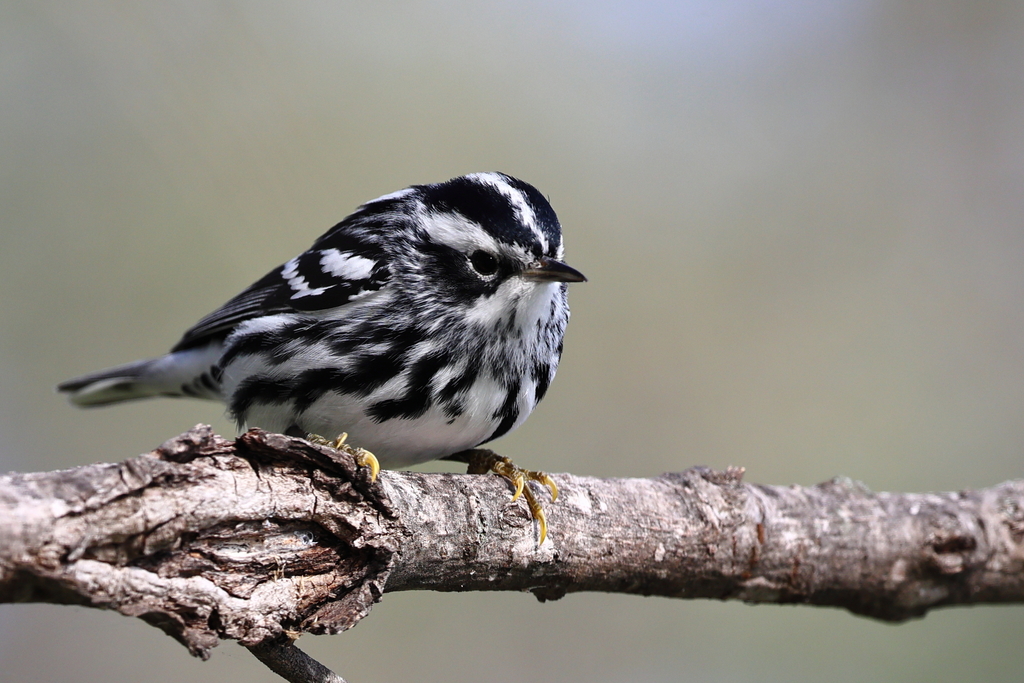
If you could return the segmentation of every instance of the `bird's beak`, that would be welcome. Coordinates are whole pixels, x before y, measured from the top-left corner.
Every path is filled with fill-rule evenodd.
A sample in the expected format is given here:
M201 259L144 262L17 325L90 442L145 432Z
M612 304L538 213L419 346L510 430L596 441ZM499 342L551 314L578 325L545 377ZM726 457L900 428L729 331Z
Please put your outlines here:
M525 280L533 282L584 282L588 279L577 270L557 260L542 257L528 268L521 272L520 276Z

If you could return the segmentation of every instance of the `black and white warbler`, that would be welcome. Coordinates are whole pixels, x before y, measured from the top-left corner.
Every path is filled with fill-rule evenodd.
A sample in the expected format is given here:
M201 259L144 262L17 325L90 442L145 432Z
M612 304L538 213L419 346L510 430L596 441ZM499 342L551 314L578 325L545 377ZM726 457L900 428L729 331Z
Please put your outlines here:
M187 331L167 355L120 366L61 383L58 388L79 406L95 406L154 396L183 396L221 400L239 425L302 436L345 434L386 466L400 467L449 456L500 437L521 424L545 394L556 371L569 314L565 283L585 281L583 274L564 264L561 228L550 203L531 185L501 173L478 173L436 184L413 186L366 203L316 241L310 249L277 268ZM544 475L519 469L500 457L486 466L517 481L518 493L526 476L553 485ZM526 498L545 535L544 515L527 487Z

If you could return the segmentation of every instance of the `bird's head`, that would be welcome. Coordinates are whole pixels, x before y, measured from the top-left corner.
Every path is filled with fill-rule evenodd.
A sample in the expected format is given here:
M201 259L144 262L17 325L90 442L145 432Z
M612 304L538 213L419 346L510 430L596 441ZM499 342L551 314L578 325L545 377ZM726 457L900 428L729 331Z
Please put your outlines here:
M563 262L563 244L560 225L552 207L539 191L529 184L501 173L479 173L460 177L438 184L416 186L382 199L401 201L405 205L410 219L407 244L391 265L394 281L405 283L408 291L421 299L432 298L445 306L461 309L474 322L491 325L564 293L565 283L586 281L581 273Z

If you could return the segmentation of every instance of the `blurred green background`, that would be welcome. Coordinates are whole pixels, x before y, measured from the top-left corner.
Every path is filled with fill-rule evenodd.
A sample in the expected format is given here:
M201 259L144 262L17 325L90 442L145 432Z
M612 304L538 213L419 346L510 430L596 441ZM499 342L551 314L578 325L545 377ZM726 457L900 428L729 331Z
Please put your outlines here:
M167 399L96 411L72 410L52 387L70 376L165 351L187 326L309 243L363 201L408 185L496 169L524 178L549 195L567 233L568 261L591 278L571 291L573 314L560 373L540 411L497 447L527 466L599 476L650 476L695 465L744 465L750 482L811 484L843 473L880 490L941 490L983 486L1024 475L1024 3L1004 2L800 1L426 3L34 2L0 3L0 470L46 470L133 456L202 421L233 433L218 404ZM1024 607L955 609L895 627L833 610L579 594L545 605L524 594L389 594L361 625L339 637L303 638L301 645L351 681L1018 681L1024 676ZM115 614L69 607L0 605L0 679L14 681L277 681L243 649L226 642L203 664L156 629Z

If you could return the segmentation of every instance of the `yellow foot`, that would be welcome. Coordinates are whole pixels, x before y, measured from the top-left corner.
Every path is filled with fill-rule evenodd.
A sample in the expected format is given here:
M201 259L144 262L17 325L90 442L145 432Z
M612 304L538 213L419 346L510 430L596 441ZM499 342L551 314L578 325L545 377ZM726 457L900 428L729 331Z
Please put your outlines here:
M486 449L476 449L468 452L468 474L478 474L495 473L507 479L516 488L511 501L517 501L521 495L525 500L532 516L538 522L540 545L545 541L547 533L547 522L542 506L528 485L527 481L535 481L549 488L552 502L558 498L558 489L554 481L546 473L523 469L517 466L509 459Z
M347 433L343 432L335 440L330 440L315 434L308 434L306 440L313 444L329 446L338 451L345 452L353 456L357 465L370 468L371 483L375 482L380 470L380 466L376 457L370 452L362 448L346 445Z

